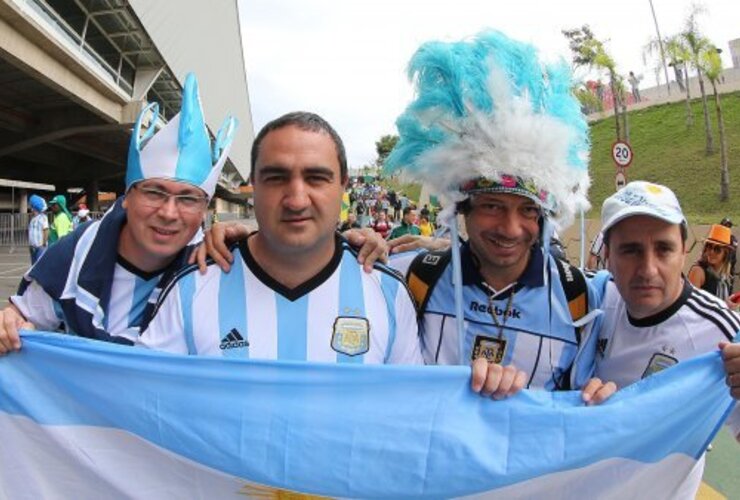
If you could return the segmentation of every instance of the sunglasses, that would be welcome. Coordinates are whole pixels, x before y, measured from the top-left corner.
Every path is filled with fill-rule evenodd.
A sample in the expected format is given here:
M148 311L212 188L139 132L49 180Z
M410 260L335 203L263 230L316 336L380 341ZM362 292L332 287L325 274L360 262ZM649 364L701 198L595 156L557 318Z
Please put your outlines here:
M713 244L709 243L706 243L704 247L705 252L706 251L710 251L714 253L718 253L722 252L725 247L723 246Z

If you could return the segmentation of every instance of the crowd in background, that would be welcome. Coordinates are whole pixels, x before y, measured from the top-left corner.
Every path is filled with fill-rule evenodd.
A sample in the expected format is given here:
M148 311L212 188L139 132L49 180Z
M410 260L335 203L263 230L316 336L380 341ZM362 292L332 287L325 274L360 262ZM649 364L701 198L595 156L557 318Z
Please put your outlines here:
M340 230L369 227L379 234L384 238L391 239L407 234L427 236L432 236L436 229L435 222L439 207L430 208L428 203L419 208L418 201L411 200L405 193L387 189L377 183L371 182L364 182L358 178L348 188L349 200L350 204L346 220L341 223Z
M28 228L29 249L32 265L39 259L49 245L53 244L60 239L70 233L79 226L93 219L90 211L84 203L78 204L74 217L67 206L67 198L62 194L56 195L47 202L43 197L33 193L29 198L29 207L32 213Z

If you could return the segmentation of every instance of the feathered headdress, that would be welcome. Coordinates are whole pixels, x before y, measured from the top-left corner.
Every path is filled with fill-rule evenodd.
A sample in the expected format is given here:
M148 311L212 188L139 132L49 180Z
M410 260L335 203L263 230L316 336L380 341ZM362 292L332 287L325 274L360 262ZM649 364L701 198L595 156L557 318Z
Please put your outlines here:
M533 46L512 40L498 31L484 31L475 37L454 43L428 42L421 46L410 61L408 72L416 87L416 96L396 122L400 139L384 165L390 173L401 169L407 177L424 180L434 192L452 202L459 201L476 192L511 192L532 198L551 214L561 226L570 224L577 209L588 209L587 192L590 182L587 169L589 145L587 125L577 100L572 93L570 71L564 61L549 65L542 64Z
M156 117L158 110L158 103L149 104L140 114L134 127L129 148L126 182L127 191L134 183L151 178L163 178L187 183L200 188L211 198L214 194L217 180L225 162L238 124L237 120L230 116L226 118L212 145L205 123L199 97L197 79L191 72L186 78L183 93L181 110L168 124L155 134L154 128L156 120L152 119L150 124L142 135L142 120L149 113Z

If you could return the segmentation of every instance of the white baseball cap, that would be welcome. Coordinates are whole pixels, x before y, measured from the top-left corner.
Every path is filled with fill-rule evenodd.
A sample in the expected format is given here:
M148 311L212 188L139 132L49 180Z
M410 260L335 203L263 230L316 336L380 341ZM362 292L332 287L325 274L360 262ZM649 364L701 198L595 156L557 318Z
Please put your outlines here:
M601 214L602 226L601 230L603 234L623 219L633 216L640 215L650 216L672 224L687 224L678 200L674 193L668 187L644 181L633 181L605 200L603 204Z

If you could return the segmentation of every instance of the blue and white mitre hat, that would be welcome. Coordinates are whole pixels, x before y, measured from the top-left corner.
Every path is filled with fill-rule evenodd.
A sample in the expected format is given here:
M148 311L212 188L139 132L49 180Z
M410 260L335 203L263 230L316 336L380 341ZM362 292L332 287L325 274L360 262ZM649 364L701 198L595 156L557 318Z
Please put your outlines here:
M501 192L518 194L535 200L559 227L569 224L578 210L588 208L587 192L590 182L587 169L589 148L587 124L572 90L571 72L564 60L551 65L541 62L534 46L510 39L499 31L485 31L472 38L453 43L429 42L422 45L411 59L408 71L416 90L415 98L396 121L400 140L385 162L385 168L391 173L399 171L412 180L421 180L449 203L454 203L480 192Z
M204 119L195 75L191 73L186 76L180 112L156 134L154 129L158 110L158 103L149 104L140 114L134 126L129 149L126 179L126 190L139 181L152 178L162 178L190 184L203 190L209 198L213 196L218 178L225 162L238 124L237 120L231 116L227 117L212 144ZM153 118L142 135L142 121L149 112Z

